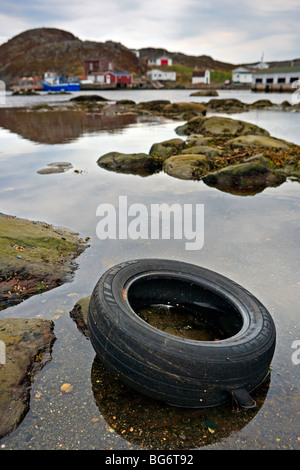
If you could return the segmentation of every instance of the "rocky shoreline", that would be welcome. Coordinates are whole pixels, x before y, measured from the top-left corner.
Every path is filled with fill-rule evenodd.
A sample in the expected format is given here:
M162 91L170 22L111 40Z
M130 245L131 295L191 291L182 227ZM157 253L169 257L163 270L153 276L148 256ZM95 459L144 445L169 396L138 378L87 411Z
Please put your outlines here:
M57 228L43 222L31 221L3 214L0 214L0 256L1 260L0 281L0 310L4 310L25 300L30 297L54 288L66 282L70 282L77 267L75 260L84 250L87 246L87 242L80 239L77 234L64 228ZM23 419L29 408L31 382L36 374L51 358L52 346L55 340L54 325L52 321L40 319L6 318L1 317L0 323L0 439L14 430Z
M75 259L83 252L87 245L86 241L80 239L76 233L61 227L55 227L43 222L31 221L0 213L0 238L1 242L0 255L1 259L0 280L0 311L21 302L28 297L44 292L71 280L77 266Z

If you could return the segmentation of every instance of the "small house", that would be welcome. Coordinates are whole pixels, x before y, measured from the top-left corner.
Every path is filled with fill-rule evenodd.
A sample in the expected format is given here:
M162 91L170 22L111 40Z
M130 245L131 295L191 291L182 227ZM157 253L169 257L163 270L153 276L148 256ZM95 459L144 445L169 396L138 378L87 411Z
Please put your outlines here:
M165 71L158 69L153 69L147 72L147 78L151 80L152 81L176 81L176 72L174 71Z
M246 67L241 66L232 70L232 81L233 83L250 84L252 83L253 75L253 69Z
M88 59L84 61L84 67L86 75L87 75L94 72L102 72L113 69L113 63L111 60L104 58L100 59L98 58L96 59Z
M133 81L132 75L130 73L122 71L108 71L104 72L98 71L100 72L92 72L88 74L88 79L89 83L95 83L107 85L111 85L114 87L121 88L131 86Z
M192 84L210 84L210 71L208 70L195 70L192 75Z
M172 64L172 58L169 57L165 55L162 56L149 58L148 63L148 65L155 66L171 66Z
M109 71L104 74L106 84L114 84L118 87L126 87L132 85L132 83L133 79L131 74L127 72L121 71Z

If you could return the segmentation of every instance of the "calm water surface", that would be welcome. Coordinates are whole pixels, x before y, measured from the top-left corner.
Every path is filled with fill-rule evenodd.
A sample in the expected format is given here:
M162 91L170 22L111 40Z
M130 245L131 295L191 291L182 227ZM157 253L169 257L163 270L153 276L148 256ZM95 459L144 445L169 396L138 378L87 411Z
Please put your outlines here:
M300 340L299 321L300 294L299 241L300 183L289 181L276 188L269 188L254 196L237 196L210 188L202 182L182 181L161 173L146 177L118 174L101 169L96 162L101 155L113 150L123 152L148 152L153 143L176 137L175 129L181 122L156 119L150 122L138 121L94 124L73 122L73 130L58 132L54 125L41 131L41 123L17 126L13 118L6 118L0 126L0 212L74 229L83 237L90 237L90 246L78 259L79 266L73 281L51 291L31 298L19 305L2 311L1 317L45 318L54 320L57 340L54 345L52 361L37 375L32 387L30 410L16 431L0 442L3 449L138 449L142 448L165 449L300 449L300 405L299 384L300 366L292 363L292 342ZM176 259L197 264L216 271L238 282L259 298L273 316L277 330L277 344L269 380L257 393L258 409L233 414L229 406L190 413L153 402L125 388L98 365L91 344L78 330L69 313L78 300L90 294L100 275L111 266L122 261L142 257L154 257ZM119 195L127 196L129 204L139 202L149 207L151 203L205 204L204 247L197 251L186 251L182 240L99 240L96 235L97 205L107 202L117 205ZM253 122L269 130L272 135L300 144L300 114L269 111L254 111L234 116ZM155 99L188 100L189 90L179 90L169 93L163 92L128 91L117 95L119 99L126 97L137 102ZM37 171L56 161L70 162L73 167L65 173L42 175ZM265 96L242 92L233 95L243 101L254 101ZM8 106L25 106L28 98L7 97ZM64 383L73 384L72 392L64 395L59 388ZM268 94L268 100L280 102L288 97ZM107 91L100 94L115 99L116 93Z

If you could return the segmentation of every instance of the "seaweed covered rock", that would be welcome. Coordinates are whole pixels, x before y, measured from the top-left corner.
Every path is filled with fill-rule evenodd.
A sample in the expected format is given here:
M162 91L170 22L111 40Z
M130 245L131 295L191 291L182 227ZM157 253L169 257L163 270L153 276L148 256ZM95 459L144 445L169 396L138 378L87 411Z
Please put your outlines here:
M193 117L200 115L205 116L207 107L203 103L185 102L176 102L172 103L168 100L153 100L155 101L143 102L139 103L136 107L137 110L141 110L146 111L153 114L157 114L174 119L190 119Z
M223 137L237 136L250 134L257 135L269 135L269 132L253 124L241 120L233 119L228 117L214 116L209 117L197 117L193 118L183 125L177 127L175 132L179 135L201 134L205 136L210 136L214 137L218 136Z
M217 90L207 89L209 90L204 89L203 90L199 90L190 94L190 96L219 96L219 94Z
M18 218L0 213L0 257L1 261L0 278L0 310L16 304L31 296L51 289L71 280L77 266L74 260L87 248L86 241L81 240L75 232L59 227L53 227L45 223Z
M208 102L207 107L210 112L227 113L235 113L248 111L249 107L249 105L237 99L233 98L229 98L225 99L213 99Z
M204 183L225 192L229 192L233 194L246 195L253 195L259 193L267 187L275 187L283 183L286 179L283 173L274 169L272 162L262 155L250 158L248 161L236 165L232 165L207 175L203 179Z
M30 393L31 383L35 374L51 359L51 351L53 343L55 339L53 322L49 320L33 319L10 318L0 320L0 340L2 345L5 345L5 360L0 365L0 438L5 436L15 429L23 419L29 409Z
M173 155L175 155L179 153L184 149L185 149L186 145L185 141L179 138L174 138L176 139L171 139L163 142L155 143L151 146L149 153L154 156L158 157L159 159L163 160Z
M155 113L161 113L166 105L172 104L171 103L171 101L167 100L151 100L153 101L141 102L137 105L137 109L144 110Z
M160 164L158 160L154 156L144 153L140 153L126 154L118 152L109 152L98 159L97 163L100 167L110 171L113 171L121 173L132 174L143 176L147 176L152 174L160 168Z
M222 154L221 150L212 146L204 145L195 145L190 147L189 147L182 151L182 154L203 154L210 157L215 157Z
M211 167L209 159L206 155L196 154L182 154L173 156L165 160L163 167L164 172L171 176L179 179L188 180L192 179L197 180L207 174L211 171Z
M178 102L174 103L171 103L164 106L162 110L162 114L167 117L177 118L184 119L190 119L193 117L201 115L205 117L207 109L205 105L201 103L187 102Z
M245 135L243 136L236 137L227 142L228 145L236 146L249 147L254 146L259 148L282 149L288 150L289 144L283 140L268 136L262 135Z

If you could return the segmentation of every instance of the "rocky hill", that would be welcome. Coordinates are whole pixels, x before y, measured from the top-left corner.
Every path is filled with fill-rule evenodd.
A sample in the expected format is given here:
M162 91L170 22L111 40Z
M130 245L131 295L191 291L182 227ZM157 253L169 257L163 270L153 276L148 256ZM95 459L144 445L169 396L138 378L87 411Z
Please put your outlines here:
M229 71L234 67L230 64L217 61L207 56L190 56L180 53L171 53L162 49L146 48L140 50L140 60L135 53L120 43L109 41L104 42L82 41L69 32L54 28L38 28L23 32L8 41L0 46L0 78L9 84L24 76L41 76L46 71L53 71L59 74L80 76L84 74L84 60L95 58L106 58L113 61L115 69L124 70L139 76L143 75L147 69L147 60L149 56L158 55L165 53L172 57L174 63L192 67L208 67L215 70Z
M140 49L140 56L143 61L147 60L149 57L165 55L172 58L173 63L183 65L188 67L201 69L202 68L207 68L211 70L224 71L228 72L232 70L236 66L231 64L220 61L215 60L209 56L206 55L194 56L187 55L179 52L170 52L164 49L154 48L149 47L149 48Z
M66 75L84 75L84 60L94 58L105 57L113 60L116 69L122 69L134 73L139 73L139 61L134 53L121 44L108 41L104 43L91 41L83 41L76 37L71 33L59 29L51 28L39 28L26 31L14 37L0 46L0 78L7 83L14 81L23 76L39 76L43 75L45 71L53 71L59 74Z

